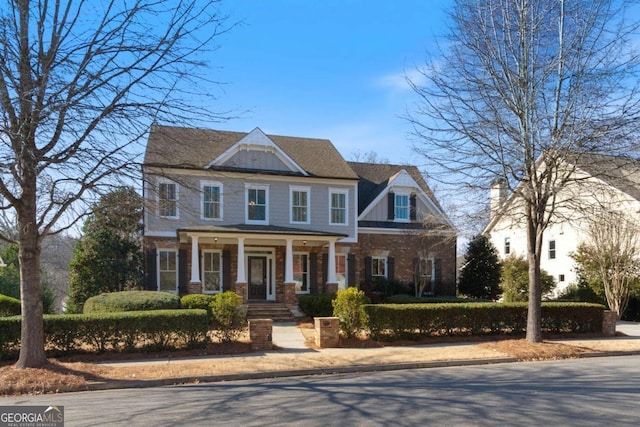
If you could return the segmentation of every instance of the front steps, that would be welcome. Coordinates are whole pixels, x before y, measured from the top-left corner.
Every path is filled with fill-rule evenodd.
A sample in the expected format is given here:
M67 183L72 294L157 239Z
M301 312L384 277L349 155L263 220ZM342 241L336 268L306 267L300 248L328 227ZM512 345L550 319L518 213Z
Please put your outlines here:
M274 322L295 322L295 318L293 314L283 303L259 301L249 301L247 305L247 311L246 318L247 320L258 319L270 319Z

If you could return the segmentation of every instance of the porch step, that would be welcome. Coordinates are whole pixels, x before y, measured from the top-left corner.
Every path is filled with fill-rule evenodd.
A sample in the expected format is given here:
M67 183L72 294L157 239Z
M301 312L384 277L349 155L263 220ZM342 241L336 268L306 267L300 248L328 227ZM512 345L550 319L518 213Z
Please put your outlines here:
M295 320L293 314L284 304L276 302L255 302L249 301L248 304L246 316L247 320L256 319L271 319L275 322L294 322Z

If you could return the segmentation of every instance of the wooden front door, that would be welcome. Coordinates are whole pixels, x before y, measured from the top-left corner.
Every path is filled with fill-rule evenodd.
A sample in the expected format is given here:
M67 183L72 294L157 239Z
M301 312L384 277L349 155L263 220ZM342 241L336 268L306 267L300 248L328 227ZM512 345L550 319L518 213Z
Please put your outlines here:
M267 295L267 256L249 256L248 259L249 294L249 299L260 300L265 300Z

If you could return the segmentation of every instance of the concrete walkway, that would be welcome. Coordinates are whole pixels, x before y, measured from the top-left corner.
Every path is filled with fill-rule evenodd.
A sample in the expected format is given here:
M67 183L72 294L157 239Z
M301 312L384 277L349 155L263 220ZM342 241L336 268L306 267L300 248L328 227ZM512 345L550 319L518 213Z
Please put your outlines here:
M305 344L305 338L295 322L274 322L272 330L272 341L273 345L280 349L286 350L303 351L307 351L310 349Z

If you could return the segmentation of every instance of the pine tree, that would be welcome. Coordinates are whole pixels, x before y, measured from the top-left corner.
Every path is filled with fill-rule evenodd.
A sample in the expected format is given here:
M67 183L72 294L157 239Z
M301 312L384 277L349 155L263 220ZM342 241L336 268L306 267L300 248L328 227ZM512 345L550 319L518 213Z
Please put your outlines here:
M501 267L496 249L487 237L483 235L478 235L471 240L468 245L465 257L465 263L462 268L459 280L459 293L478 298L490 300L497 300L502 292L500 285L501 273Z

